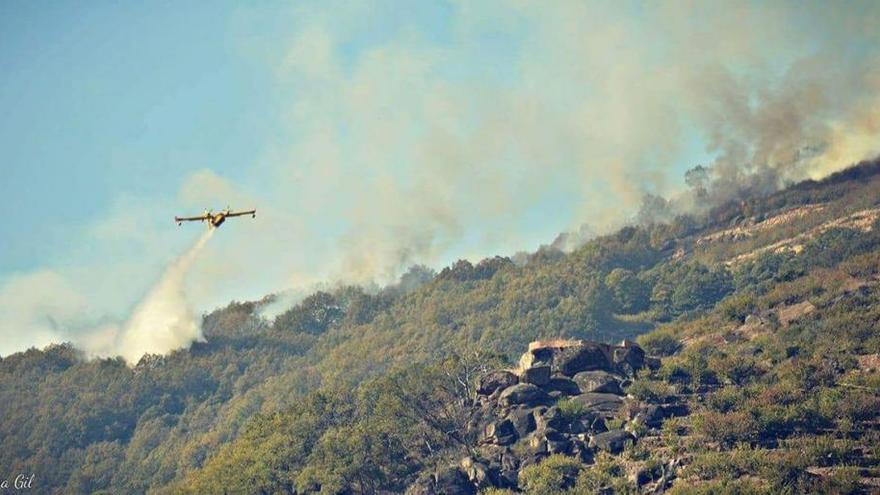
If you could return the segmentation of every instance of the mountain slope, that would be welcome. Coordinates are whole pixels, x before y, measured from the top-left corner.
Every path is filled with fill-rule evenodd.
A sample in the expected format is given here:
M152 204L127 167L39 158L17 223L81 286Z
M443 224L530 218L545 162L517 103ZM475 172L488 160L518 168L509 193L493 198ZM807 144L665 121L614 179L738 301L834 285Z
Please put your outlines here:
M654 354L671 354L657 372L637 380L630 394L651 397L667 393L694 399L693 415L659 431L680 441L649 451L667 464L666 451L681 459L680 480L695 480L691 487L731 482L738 473L768 489L801 486L803 472L838 475L833 469L860 463L870 471L877 453L869 451L874 419L860 412L874 405L877 375L859 366L879 351L873 310L878 241L875 223L839 220L880 206L880 163L865 163L819 182L802 183L770 196L717 207L698 217L680 216L670 223L628 227L588 242L570 254L544 247L519 265L506 258L491 258L478 263L459 262L432 277L416 269L405 282L372 294L350 287L314 294L271 322L258 316L264 302L233 303L204 317L206 341L163 357L149 357L132 369L119 360L86 361L69 345L19 353L0 361L0 468L6 472L34 472L42 491L62 493L173 491L225 486L253 492L351 488L356 492L403 489L423 473L457 457L468 444L437 434L436 424L454 426L464 412L453 408L434 420L408 414L414 408L459 403L464 391L448 382L472 384L479 373L512 362L533 339L563 337L610 341L650 332L639 341ZM851 442L850 454L800 467L794 482L767 479L754 457L783 455L800 436L821 437L828 445ZM805 397L819 397L815 409L784 409L791 404L802 405ZM791 422L802 410L817 417L815 425ZM849 413L827 405L845 400L854 405ZM725 432L742 423L749 427L729 439ZM741 455L747 467L728 466ZM699 468L709 460L726 465ZM778 401L783 409L760 409ZM726 424L720 433L706 428Z

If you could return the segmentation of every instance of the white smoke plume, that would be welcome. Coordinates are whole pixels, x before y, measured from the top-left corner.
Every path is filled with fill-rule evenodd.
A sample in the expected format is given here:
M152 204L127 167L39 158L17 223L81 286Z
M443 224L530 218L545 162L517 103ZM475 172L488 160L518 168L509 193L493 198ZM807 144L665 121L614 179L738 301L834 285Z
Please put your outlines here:
M215 229L207 229L189 250L169 265L160 278L134 310L126 323L122 326L110 325L98 328L84 336L78 343L92 356L121 356L131 365L136 364L144 354L164 354L172 350L184 347L193 342L203 340L201 327L192 311L185 292L185 277L212 235Z

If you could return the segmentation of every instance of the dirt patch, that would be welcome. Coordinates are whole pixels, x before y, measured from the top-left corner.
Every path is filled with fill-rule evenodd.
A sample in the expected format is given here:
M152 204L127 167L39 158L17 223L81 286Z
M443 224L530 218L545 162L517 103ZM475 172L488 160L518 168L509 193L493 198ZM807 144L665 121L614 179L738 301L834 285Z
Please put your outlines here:
M872 372L880 370L880 354L873 354L857 356L858 365L860 370L867 372Z
M687 347L698 345L707 345L717 347L724 346L727 342L722 333L711 333L711 334L688 337L682 340L682 346Z
M778 318L780 323L783 327L787 327L792 322L816 310L816 307L808 301L803 302L783 307L778 310Z
M752 340L761 335L766 334L769 330L769 323L763 319L755 317L756 318L750 318L742 325L737 328L734 332L738 335L748 340Z
M873 208L859 211L843 217L831 220L808 231L754 250L737 256L725 262L729 266L754 259L763 254L789 251L800 252L805 242L832 228L849 228L869 232L873 227L874 222L880 217L880 208Z
M791 223L796 220L824 210L826 206L822 204L808 205L794 208L759 222L752 220L742 225L716 232L697 239L696 244L697 246L720 241L733 242L749 238L761 232L777 228L783 225Z

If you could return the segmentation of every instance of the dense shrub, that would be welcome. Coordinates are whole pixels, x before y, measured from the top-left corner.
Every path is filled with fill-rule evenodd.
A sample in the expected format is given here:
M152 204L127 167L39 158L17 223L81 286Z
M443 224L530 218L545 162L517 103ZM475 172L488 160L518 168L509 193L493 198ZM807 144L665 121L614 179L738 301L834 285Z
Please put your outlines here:
M637 342L644 348L649 355L662 356L669 356L675 353L681 346L679 339L677 338L673 327L663 327L646 334L641 335L637 338Z
M529 466L521 471L519 477L519 485L527 493L537 495L555 495L574 486L580 472L584 467L578 459L557 454L548 457L538 464Z

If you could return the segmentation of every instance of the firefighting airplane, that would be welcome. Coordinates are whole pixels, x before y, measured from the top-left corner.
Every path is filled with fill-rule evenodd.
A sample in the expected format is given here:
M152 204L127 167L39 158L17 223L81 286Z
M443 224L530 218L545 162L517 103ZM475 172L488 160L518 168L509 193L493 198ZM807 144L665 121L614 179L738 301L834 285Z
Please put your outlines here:
M179 217L175 216L175 221L180 225L185 221L207 221L209 228L216 228L223 224L227 218L247 215L251 215L255 219L256 210L233 212L228 208L216 213L206 209L201 216L189 217Z

